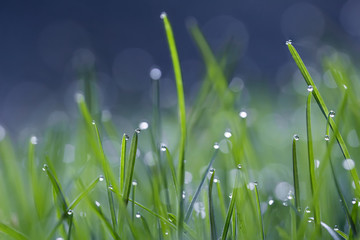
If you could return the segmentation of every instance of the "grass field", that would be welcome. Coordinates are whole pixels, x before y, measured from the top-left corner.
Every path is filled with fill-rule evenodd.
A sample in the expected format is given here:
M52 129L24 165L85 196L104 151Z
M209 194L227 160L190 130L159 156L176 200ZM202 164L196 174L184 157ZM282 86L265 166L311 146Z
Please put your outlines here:
M160 15L163 22L174 72L177 91L177 108L165 112L160 106L163 97L159 94L161 80L153 79L153 109L148 122L136 122L132 133L124 133L109 111L96 111L94 105L98 104L92 85L86 82L75 96L74 105L78 106L78 118L43 127L41 136L29 136L26 143L13 142L4 127L0 127L0 239L238 239L359 239L360 183L358 175L360 120L359 73L346 53L329 50L318 59L317 78L312 78L292 42L287 40L285 47L289 48L289 60L297 70L294 78L285 83L275 95L260 87L248 87L239 79L230 75L227 55L215 56L195 23L189 24L189 31L205 63L206 72L196 99L188 102L183 89L181 68L173 32L168 16L164 13Z

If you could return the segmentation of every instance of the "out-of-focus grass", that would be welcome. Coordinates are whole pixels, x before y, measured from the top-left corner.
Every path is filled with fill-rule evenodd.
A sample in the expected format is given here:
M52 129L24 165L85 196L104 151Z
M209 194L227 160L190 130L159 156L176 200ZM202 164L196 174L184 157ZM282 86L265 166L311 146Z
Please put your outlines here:
M263 89L233 89L227 69L227 55L218 57L210 48L200 30L194 23L189 24L189 30L207 67L202 86L195 101L185 110L185 96L182 89L181 68L169 20L166 15L162 15L171 53L178 90L178 120L172 115L163 115L159 105L161 80L153 80L154 104L152 122L141 131L136 126L129 146L129 137L113 119L105 118L101 121L96 109L98 104L91 83L84 84L83 94L79 92L75 97L79 112L78 119L73 120L74 128L67 128L64 122L42 130L42 136L29 136L26 146L14 142L7 133L0 141L0 239L237 239L359 239L359 192L358 163L360 126L358 81L354 80L359 74L350 61L345 62L341 53L331 52L322 59L323 71L328 73L337 85L332 90L317 79L312 79L302 60L291 42L287 42L288 48L305 80L303 84L303 94L279 94L278 101ZM118 156L116 161L112 161L104 144L109 138ZM75 149L73 160L69 161L66 147L70 142ZM245 105L242 97L249 91L251 98ZM170 138L168 146L162 143Z

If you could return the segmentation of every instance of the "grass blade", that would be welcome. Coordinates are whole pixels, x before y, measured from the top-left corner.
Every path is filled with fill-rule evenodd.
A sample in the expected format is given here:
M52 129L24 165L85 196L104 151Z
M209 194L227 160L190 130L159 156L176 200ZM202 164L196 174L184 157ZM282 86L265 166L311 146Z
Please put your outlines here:
M263 220L261 210L259 195L258 191L257 184L254 184L255 191L256 203L257 201L258 215L259 225L261 229L260 234L261 232L261 238L264 240L265 240L264 228L263 224Z
M198 187L190 204L186 213L185 222L187 223L189 220L195 203L201 190L206 178L207 177L211 167L216 157L218 150L219 149L216 149L212 157L212 158L207 167L204 174Z
M120 192L122 193L123 191L125 178L126 156L126 145L129 138L126 134L124 134L122 140L121 149L120 166Z
M340 239L336 233L333 229L323 222L321 222L321 226L325 229L327 230L327 231L334 240L340 240Z
M306 123L307 137L308 159L309 167L311 192L312 196L314 196L316 187L315 164L314 160L313 143L312 133L311 118L311 106L312 90L310 90L308 95L306 107ZM320 210L318 206L318 203L313 201L312 205L314 210L314 220L316 227L317 231L320 230ZM311 87L309 85L309 89L313 89Z
M293 168L293 173L294 189L295 207L297 212L301 209L300 200L300 193L299 180L298 171L297 156L296 143L299 139L299 136L294 134L292 148ZM295 217L295 221L293 221L291 222L292 232L292 238L295 239L296 239L297 229L298 226L300 221L298 214L297 213Z
M179 198L180 202L178 212L179 219L178 224L178 233L179 239L182 239L183 231L184 209L184 200L182 196L184 189L184 180L185 168L184 157L185 153L186 133L186 119L185 102L181 70L178 55L171 25L167 17L166 13L162 13L161 17L163 20L168 43L173 65L176 83L178 100L178 108L180 123L180 130L181 134L180 138L179 155L178 167L179 171L178 175L180 187L178 190Z
M124 187L123 198L126 205L128 204L129 198L132 182L133 175L135 163L136 155L138 140L138 135L139 131L135 129L135 134L134 132L133 136L130 149L130 156L128 165L126 171L125 183Z
M82 199L87 196L89 192L91 192L99 181L103 181L103 177L101 176L97 178L91 183L90 183L88 187L73 200L73 202L71 202L68 208L68 210L73 210Z
M26 240L29 238L24 235L24 234L13 228L2 223L0 223L0 232L2 232L11 237L18 240Z
M212 190L214 179L215 173L215 169L212 169L211 173L211 177L210 179L208 195L209 203L209 216L210 220L211 238L212 240L216 240L217 238L215 221L214 210L213 202L212 197Z
M319 107L325 118L328 118L329 112L322 97L304 64L301 58L296 50L291 43L291 41L288 41L287 44L289 50L298 67L306 82L308 86L313 86L313 95ZM342 152L345 159L351 159L351 157L342 136L339 131L334 121L331 118L329 122ZM357 196L360 197L360 188L359 177L357 173L355 168L349 171L355 183L355 187Z
M178 186L176 174L175 169L173 163L173 159L171 155L169 150L166 145L162 145L161 148L162 152L163 151L165 150L166 154L166 158L172 175L172 177L176 192L178 192Z

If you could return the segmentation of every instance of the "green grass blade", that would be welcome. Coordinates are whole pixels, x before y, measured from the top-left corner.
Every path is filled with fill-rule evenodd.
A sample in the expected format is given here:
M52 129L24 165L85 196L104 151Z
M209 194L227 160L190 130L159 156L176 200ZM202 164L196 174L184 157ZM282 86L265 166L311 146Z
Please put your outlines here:
M208 165L206 169L199 185L189 206L186 213L185 220L186 224L189 221L191 214L193 210L194 205L201 191L203 185L213 163L215 159L218 152L218 149L216 149L213 155L211 160Z
M345 233L338 229L335 229L337 230L333 230L340 235L343 239L348 240L348 237Z
M178 191L179 199L180 201L178 213L179 218L178 225L179 228L178 233L179 239L182 239L183 231L184 209L184 199L182 198L182 194L184 190L184 180L185 168L184 157L185 153L186 133L186 119L185 102L181 71L178 55L177 51L174 37L171 25L167 17L166 13L162 13L161 17L163 20L168 43L173 65L176 83L178 100L178 110L180 122L180 130L181 134L180 138L179 155L178 167L179 171L178 176L180 185Z
M263 221L261 209L259 195L258 191L257 184L254 184L255 190L255 196L257 204L258 212L258 217L259 225L261 229L260 231L261 235L261 239L265 240L265 236L264 231Z
M298 170L297 157L296 142L297 142L299 138L298 135L294 135L293 139L292 148L293 167L293 172L294 190L295 202L295 206L298 212L300 208L301 210L300 199L300 192L299 181Z
M137 184L136 182L132 182L133 189L132 192L132 199L135 200L136 198L135 199L136 192L136 188ZM136 203L132 202L132 207L131 205L132 210L132 214L131 217L134 222L135 214L135 204Z
M121 150L120 165L120 192L122 193L123 191L125 179L126 155L126 145L129 138L125 133L122 138Z
M73 210L81 200L85 197L92 191L99 181L103 181L103 177L101 176L91 182L88 187L73 200L73 202L71 202L68 208L68 210Z
M128 165L126 171L125 183L124 187L123 198L126 205L128 204L129 198L132 182L136 157L137 146L138 142L138 130L135 130L135 132L133 135L133 136L130 149L130 155Z
M0 232L2 232L11 237L18 240L26 240L29 238L24 235L24 234L13 228L2 223L0 223Z
M340 240L340 239L334 230L325 223L323 222L321 222L321 226L325 229L327 230L327 231L334 240Z
M73 214L72 210L70 210L68 211L69 227L67 236L67 240L70 240L71 238L71 234L73 226Z
M172 177L176 192L178 192L178 185L175 169L173 163L173 159L169 150L167 147L168 146L163 145L162 144L161 149L163 152L165 149L166 154L166 158L172 175Z
M357 198L355 202L353 202L353 208L351 214L351 218L353 223L357 222L358 216L360 205L359 201ZM349 239L360 239L358 238L358 234L357 232L352 230L352 227L349 232Z
M219 201L221 213L223 217L224 221L226 217L226 209L224 200L221 188L220 180L219 179L215 179L217 190Z
M296 50L288 40L287 45L290 52L305 80L307 84L313 87L313 95L317 103L325 118L328 118L329 112L322 97L304 64L301 58ZM334 121L331 118L329 122L334 133L341 150L343 154L345 159L351 159L351 157L342 136L339 131ZM360 196L360 187L359 178L355 168L349 171L355 183L356 193L359 198Z
M306 107L306 120L307 140L308 160L309 166L310 182L311 192L312 196L314 196L316 188L315 164L314 160L313 143L312 133L311 116L311 105L312 91L309 91ZM314 219L317 230L321 229L320 228L320 210L318 204L318 203L313 201L312 206L313 204L314 214Z
M208 198L209 202L209 217L210 221L211 237L212 240L217 240L216 228L215 221L215 217L212 195L212 191L214 179L215 173L215 169L209 172L211 172L211 176L209 184Z

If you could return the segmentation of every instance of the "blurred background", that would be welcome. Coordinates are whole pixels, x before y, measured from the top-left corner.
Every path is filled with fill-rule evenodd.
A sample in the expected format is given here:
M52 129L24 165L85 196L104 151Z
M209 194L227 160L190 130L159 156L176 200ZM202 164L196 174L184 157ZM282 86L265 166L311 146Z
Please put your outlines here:
M101 108L117 112L123 127L131 129L131 118L139 120L147 118L151 102L151 83L149 75L150 70L155 67L161 70L161 92L163 108L171 108L176 105L175 88L170 58L162 23L159 16L162 11L166 11L173 26L184 76L185 91L190 100L198 89L205 71L201 57L187 29L187 20L195 18L211 47L215 53L231 52L235 57L231 77L237 79L239 84L254 85L259 89L267 89L273 93L281 92L283 84L298 76L294 75L295 67L285 45L285 40L292 39L307 64L314 64L320 51L334 47L345 52L350 50L355 58L360 51L359 39L360 27L357 22L360 11L360 3L356 1L333 0L329 1L296 1L280 0L266 1L262 0L246 1L168 1L163 0L143 1L96 1L92 0L36 1L19 1L15 0L0 2L0 123L10 131L30 130L40 125L68 117L75 112L74 93L80 88L78 80L86 75L96 80ZM322 73L318 73L314 70L315 77L323 78Z

